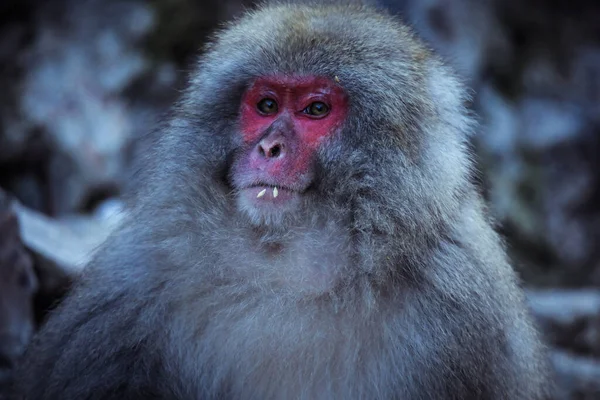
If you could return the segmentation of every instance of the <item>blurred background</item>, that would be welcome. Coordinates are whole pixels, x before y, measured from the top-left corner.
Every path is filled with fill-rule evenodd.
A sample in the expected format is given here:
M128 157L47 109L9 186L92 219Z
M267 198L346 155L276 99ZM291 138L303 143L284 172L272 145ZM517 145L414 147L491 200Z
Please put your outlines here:
M95 247L118 221L122 206L118 198L127 183L128 167L137 152L143 150L143 135L153 128L177 97L189 69L209 35L221 24L253 5L249 0L0 0L0 393L9 378L12 365L49 309L59 300ZM471 142L481 171L477 179L504 236L515 267L523 280L533 312L550 347L557 378L559 399L600 399L600 157L600 1L587 0L379 0L381 4L404 19L459 72L472 91L472 108L480 118L481 128Z

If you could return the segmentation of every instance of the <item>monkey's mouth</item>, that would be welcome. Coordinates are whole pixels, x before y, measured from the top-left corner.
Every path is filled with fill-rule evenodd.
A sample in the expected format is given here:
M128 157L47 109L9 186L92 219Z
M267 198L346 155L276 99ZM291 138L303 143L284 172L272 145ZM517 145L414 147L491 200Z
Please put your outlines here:
M280 227L286 217L295 214L299 209L302 203L302 193L287 186L267 184L252 184L243 188L238 191L236 198L238 209L248 217L253 225L272 225Z
M300 192L289 187L276 185L264 184L257 184L246 187L243 191L247 197L257 203L266 202L275 204L289 201L300 195Z
M290 213L295 213L302 204L303 192L294 187L286 185L275 184L272 182L257 181L246 185L237 191L237 202L239 209L254 218L259 218L255 221L272 221Z

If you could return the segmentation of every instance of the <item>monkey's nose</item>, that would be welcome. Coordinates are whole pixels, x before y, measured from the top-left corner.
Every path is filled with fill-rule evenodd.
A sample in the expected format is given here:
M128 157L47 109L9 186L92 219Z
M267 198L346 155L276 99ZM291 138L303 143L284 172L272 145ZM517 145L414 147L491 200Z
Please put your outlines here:
M258 143L257 148L259 155L264 158L280 158L285 156L285 152L286 148L282 140L278 138L267 138L269 137L263 139Z

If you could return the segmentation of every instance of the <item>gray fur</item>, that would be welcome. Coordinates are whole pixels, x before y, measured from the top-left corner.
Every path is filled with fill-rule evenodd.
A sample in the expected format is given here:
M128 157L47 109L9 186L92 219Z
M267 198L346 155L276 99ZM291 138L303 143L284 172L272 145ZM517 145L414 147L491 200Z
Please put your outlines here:
M20 392L30 399L137 398L222 399L544 399L547 383L544 352L527 314L519 285L474 186L468 181L473 167L465 144L474 124L464 107L465 92L454 75L399 22L364 6L275 5L252 12L219 33L206 51L170 121L155 133L151 150L143 160L128 219L97 255L76 289L51 318L30 349L21 371ZM241 145L236 123L241 94L254 77L272 74L305 74L337 77L350 98L350 113L344 126L319 152L316 167L318 179L296 212L271 221L257 221L236 207L236 190L228 184L228 169Z

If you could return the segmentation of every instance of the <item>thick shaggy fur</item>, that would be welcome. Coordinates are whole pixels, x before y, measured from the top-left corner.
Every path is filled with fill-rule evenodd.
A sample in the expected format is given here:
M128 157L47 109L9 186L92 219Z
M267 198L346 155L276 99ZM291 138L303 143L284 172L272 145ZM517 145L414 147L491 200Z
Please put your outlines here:
M465 143L473 124L463 105L465 92L450 71L396 20L360 5L275 5L250 13L217 35L196 69L172 119L155 134L152 148L144 160L128 221L102 248L77 287L54 314L30 348L21 371L20 393L29 399L170 398L189 399L543 399L546 385L545 363L540 344L525 309L523 297L500 242L486 217L479 195L469 181L471 165ZM338 81L350 98L347 122L316 155L317 179L294 213L261 220L238 208L229 170L241 145L237 119L241 95L254 77L276 74L325 76Z

